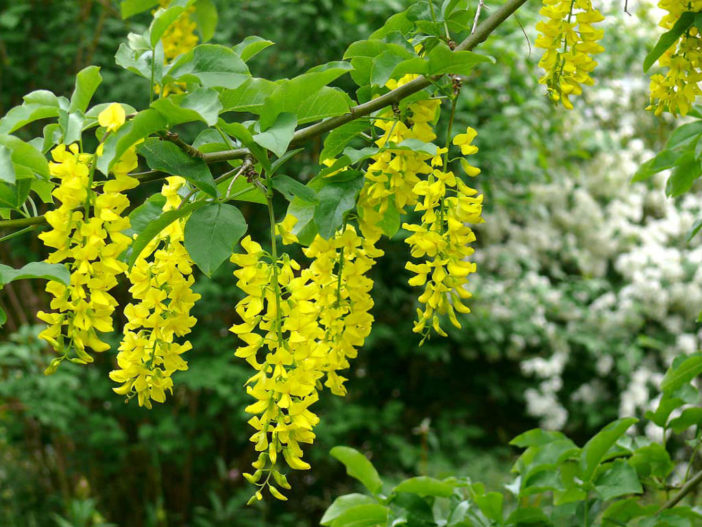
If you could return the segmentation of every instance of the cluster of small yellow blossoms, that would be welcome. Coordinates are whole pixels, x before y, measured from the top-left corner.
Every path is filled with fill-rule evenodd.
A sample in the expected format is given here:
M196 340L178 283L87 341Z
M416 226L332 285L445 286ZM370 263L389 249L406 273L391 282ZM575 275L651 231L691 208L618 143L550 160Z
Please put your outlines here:
M230 328L246 345L237 349L235 355L248 361L258 371L247 383L247 393L257 400L245 410L255 416L249 422L256 430L251 439L260 455L254 466L258 470L244 476L262 489L268 487L272 495L279 499L286 499L272 483L271 479L283 488L289 488L277 465L280 452L291 469L304 470L310 467L302 458L300 443L312 443L315 436L312 430L320 419L308 408L317 400L323 382L334 394L345 395L344 379L338 372L349 367L349 359L354 358L370 332L373 319L369 312L373 305L370 293L373 283L366 275L382 252L361 238L354 227L347 225L327 241L318 235L303 252L311 261L310 266L300 272L300 265L285 254L275 263L270 255L248 237L241 242L246 254L236 254L230 259L241 268L235 271L237 285L248 295L235 307L243 322ZM298 241L291 231L297 219L289 215L277 228L285 244ZM257 356L262 348L266 351L260 364ZM259 489L253 499L263 498Z
M579 95L583 92L581 85L594 85L594 80L589 76L598 63L591 57L605 50L597 41L603 37L603 30L595 29L592 24L602 21L604 18L598 10L594 9L590 0L544 0L544 4L539 13L548 20L538 22L536 28L540 34L535 42L535 46L546 50L538 65L546 71L538 81L547 86L549 95L553 101L562 103L565 108L572 109L571 95Z
M406 208L416 205L417 198L413 191L414 186L420 181L420 175L431 173L431 168L427 161L433 157L429 154L408 149L398 149L388 148L373 156L373 162L368 166L365 176L366 182L360 193L357 205L360 217L359 224L364 237L370 240L377 240L383 232L378 226L389 206L393 206L402 214ZM440 99L427 99L413 102L407 107L408 115L407 124L394 115L392 110L382 112L375 121L375 126L381 129L383 133L376 141L377 146L384 148L391 143L399 144L408 139L414 139L429 143L436 138L432 125L441 103ZM407 75L398 80L392 80L387 83L387 88L394 89L412 80L417 75Z
M654 110L655 115L659 115L666 110L674 115L686 115L698 95L702 95L700 84L702 80L702 36L697 28L693 25L680 36L676 42L672 44L658 60L659 65L667 69L666 74L656 74L651 77L650 84L650 98L651 102L647 109ZM673 27L683 13L688 11L697 12L702 11L702 0L683 1L679 0L663 0L657 5L668 12L658 24L668 31Z
M442 157L436 156L432 161L433 170L427 179L416 184L413 190L421 199L414 209L423 212L420 225L404 223L403 228L413 233L405 240L411 247L411 255L415 258L426 258L425 262L419 264L408 262L405 268L417 274L408 282L414 286L424 286L424 292L419 298L425 309L417 309L418 317L413 330L426 338L431 328L442 336L447 335L440 326L439 315L447 314L451 323L457 328L461 326L454 312L467 313L471 311L461 301L472 296L466 288L467 276L475 271L475 264L466 260L475 251L469 246L475 239L474 233L467 224L481 223L482 195L476 196L477 192L466 185L450 171L444 171ZM470 143L477 134L474 129L468 128L467 133L457 135L452 144L459 146L463 155L475 154L478 148ZM480 170L465 163L464 167L470 176L477 175Z
M164 33L161 39L164 51L164 63L169 63L181 55L190 51L198 44L199 40L197 33L197 24L191 17L195 11L195 7L191 6L184 11L168 28ZM183 83L171 83L162 88L159 84L153 87L156 94L160 94L162 89L164 97L171 93L183 93L185 86ZM160 7L165 8L169 6L172 0L160 0Z
M168 28L162 36L161 41L163 45L165 61L169 62L180 55L189 51L197 45L199 39L196 33L197 25L190 16L195 12L195 7L191 6L184 11ZM160 0L160 7L165 8L169 6L172 0Z
M126 265L117 259L132 241L121 232L129 227L129 220L121 215L129 205L129 200L122 192L137 185L138 181L127 174L137 166L137 157L133 148L127 151L113 169L113 178L105 182L99 195L94 190L95 184L92 180L94 155L80 153L77 145L58 145L52 152L53 162L49 163L51 175L61 181L52 194L62 205L45 215L52 229L39 235L46 246L55 249L46 260L51 263L67 263L71 273L69 286L53 281L48 282L46 289L54 297L50 304L54 312L39 312L38 317L49 325L40 335L61 355L51 363L46 373L52 373L64 358L79 363L93 362L88 349L99 352L109 349L109 345L99 338L97 334L112 331L112 314L118 302L107 292L117 284L116 277L126 270ZM99 123L109 131L114 131L124 123L125 117L121 106L114 104L99 115ZM94 215L90 218L89 211L92 206Z
M175 371L187 369L187 364L180 355L192 348L190 342L176 343L174 339L188 334L197 320L189 314L191 309L200 296L191 290L194 280L192 273L192 260L183 246L184 220L177 220L164 229L143 251L127 275L131 283L130 294L139 302L126 305L124 312L128 320L117 358L119 368L110 372L110 379L123 385L114 389L116 393L130 397L137 396L139 405L151 408L151 400L161 403L165 401L166 391L172 391L173 383L171 377ZM182 201L177 191L186 183L182 177L168 177L161 193L167 198L163 211L175 210Z

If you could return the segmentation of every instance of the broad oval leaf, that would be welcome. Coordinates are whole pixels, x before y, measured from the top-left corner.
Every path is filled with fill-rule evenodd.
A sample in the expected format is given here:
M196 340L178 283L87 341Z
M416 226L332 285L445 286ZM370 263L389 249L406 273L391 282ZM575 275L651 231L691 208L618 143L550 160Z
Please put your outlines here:
M382 489L382 481L378 473L375 468L367 458L361 453L353 448L342 446L338 446L331 449L330 454L345 465L348 474L362 483L371 493L376 494Z
M233 205L218 203L211 203L195 211L187 221L185 228L184 241L185 248L197 266L209 277L232 253L235 245L247 230L247 224L241 212Z
M32 279L36 278L56 281L68 286L70 279L70 273L64 264L52 264L44 262L31 262L18 269L12 268L6 265L0 264L0 286L4 285L13 281L21 279Z

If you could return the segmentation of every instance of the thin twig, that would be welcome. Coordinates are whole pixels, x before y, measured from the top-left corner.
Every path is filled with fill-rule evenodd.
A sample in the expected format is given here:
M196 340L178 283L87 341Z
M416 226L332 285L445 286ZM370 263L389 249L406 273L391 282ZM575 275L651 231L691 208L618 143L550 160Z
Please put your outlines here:
M202 159L204 155L201 151L194 147L188 144L181 139L178 134L174 132L169 131L164 133L160 133L159 136L163 139L172 142L176 145L188 155L194 158L198 158Z
M697 486L702 480L702 471L700 471L690 480L683 486L677 494L663 504L663 506L659 509L659 513L662 511L673 507L679 502Z
M484 6L484 0L479 0L473 24L471 31L471 35L475 32L483 6Z

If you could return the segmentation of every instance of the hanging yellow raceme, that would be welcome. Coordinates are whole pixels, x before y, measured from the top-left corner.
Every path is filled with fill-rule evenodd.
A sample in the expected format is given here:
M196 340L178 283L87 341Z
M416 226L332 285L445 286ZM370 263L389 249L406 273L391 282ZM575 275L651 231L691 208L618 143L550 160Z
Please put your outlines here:
M181 55L186 53L193 49L198 44L199 40L197 33L197 25L192 17L195 12L195 7L191 6L184 11L167 29L161 38L164 52L164 63L168 64ZM185 83L172 82L163 87L159 85L154 85L154 90L156 94L162 94L163 98L170 93L179 94L185 91ZM172 0L160 0L160 8L167 8L170 4Z
M390 207L395 208L399 214L404 213L406 207L413 207L418 199L413 190L420 177L431 172L431 167L428 162L432 156L412 149L392 149L391 144L399 144L408 139L414 139L427 143L437 138L432 126L441 103L439 99L427 99L413 102L407 107L407 123L403 122L391 109L380 112L373 124L382 131L382 135L374 142L384 150L372 157L372 162L366 170L365 183L358 198L359 224L361 231L366 239L373 242L380 238L383 230L378 226ZM398 80L390 80L386 86L390 89L394 89L414 79L417 75L407 75Z
M124 337L120 345L117 357L118 368L110 373L110 379L122 385L113 389L116 393L130 397L136 396L140 405L151 409L151 401L162 403L173 387L172 374L179 370L187 370L187 364L181 355L193 347L187 340L181 343L175 341L177 337L185 337L197 321L189 313L200 295L191 291L194 280L192 273L192 260L183 246L184 220L180 219L173 222L154 238L139 256L127 275L132 285L129 291L137 302L128 304L124 311L128 321L124 328ZM182 177L174 176L167 178L161 193L167 198L163 211L175 210L182 201L177 191L186 183Z
M700 83L702 79L702 36L697 28L693 25L682 34L666 51L658 60L658 65L668 70L663 74L656 74L651 77L650 84L650 104L646 109L654 111L655 115L660 115L663 111L667 111L674 115L686 115L694 103L697 96L702 94ZM663 29L670 30L676 23L684 12L697 12L702 11L702 0L683 1L679 0L663 0L657 5L667 12L659 24Z
M603 36L603 30L595 29L592 24L605 20L598 10L593 7L590 0L543 0L543 6L539 13L547 19L537 23L536 28L539 33L534 46L546 50L538 65L546 71L538 81L547 86L549 95L553 101L562 103L567 110L573 108L570 96L582 94L582 85L593 85L594 81L590 75L598 63L592 57L605 49L597 43Z
M415 185L414 192L421 198L414 209L422 213L419 225L404 223L402 227L412 233L405 241L411 247L411 257L425 259L420 263L408 262L405 267L416 275L408 281L411 286L424 286L424 290L418 301L425 307L417 310L418 317L413 330L426 338L432 327L438 335L446 336L445 331L441 328L439 315L448 315L450 322L457 328L461 327L456 314L471 312L462 301L472 296L466 288L468 275L476 271L476 265L467 259L474 251L470 245L476 238L468 224L481 224L482 196L466 185L450 171L445 170L440 156L436 156L432 161L433 170L426 180L421 181ZM477 147L471 144L473 138L477 135L474 129L468 128L466 133L455 136L453 143L460 146L463 156L477 152ZM469 175L475 175L480 171L466 162L464 166Z
M273 482L284 488L289 488L279 465L281 455L290 468L298 470L310 469L309 464L301 460L303 453L299 443L312 443L315 436L312 430L319 420L308 408L318 400L317 385L324 374L322 367L326 358L323 348L318 344L324 333L316 322L316 308L306 286L306 278L294 276L301 267L286 254L275 260L247 235L240 244L246 253L233 255L230 260L239 267L234 273L237 278L237 285L247 296L237 304L236 310L243 322L230 328L245 344L236 350L235 355L246 360L257 372L247 381L247 393L257 400L245 409L254 416L248 422L257 431L250 437L260 455L254 466L258 470L244 476L251 482L269 490L277 499L285 499ZM259 490L253 499L262 499Z
M117 284L116 277L126 270L126 265L118 259L132 241L121 232L129 227L129 218L120 216L129 205L129 200L122 192L137 185L138 181L126 174L137 166L136 154L133 148L125 153L112 171L113 177L104 182L101 194L95 191L96 184L93 180L95 156L80 153L77 144L68 146L60 145L52 150L53 161L49 165L51 175L61 182L51 194L60 202L60 206L46 214L47 221L52 228L39 236L47 247L55 249L46 260L51 263L64 263L70 268L71 276L69 286L51 280L45 289L54 296L50 306L54 312L39 312L37 316L49 325L40 335L61 355L53 360L46 373L52 373L64 358L79 363L93 362L88 350L99 352L109 349L109 345L100 339L99 333L113 331L112 314L118 302L107 292ZM98 121L108 132L117 130L125 121L124 109L115 103L99 114ZM92 207L93 216L88 215Z

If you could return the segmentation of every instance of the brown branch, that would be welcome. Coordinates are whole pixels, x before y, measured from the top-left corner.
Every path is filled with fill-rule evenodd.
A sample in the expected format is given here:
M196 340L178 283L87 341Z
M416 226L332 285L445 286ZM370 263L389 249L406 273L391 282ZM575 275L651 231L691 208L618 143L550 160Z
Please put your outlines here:
M320 122L297 131L294 135L290 145L292 147L297 146L315 137L339 127L349 122L396 103L403 99L428 87L435 80L421 76L373 100L350 108L349 113ZM528 0L510 0L479 25L474 32L456 47L456 51L471 50L486 39L505 20ZM204 154L203 159L208 163L213 163L242 158L250 154L249 150L244 148Z
M700 471L690 480L682 487L678 493L666 502L663 505L659 510L659 513L666 509L672 508L678 503L698 485L702 480L702 471Z

